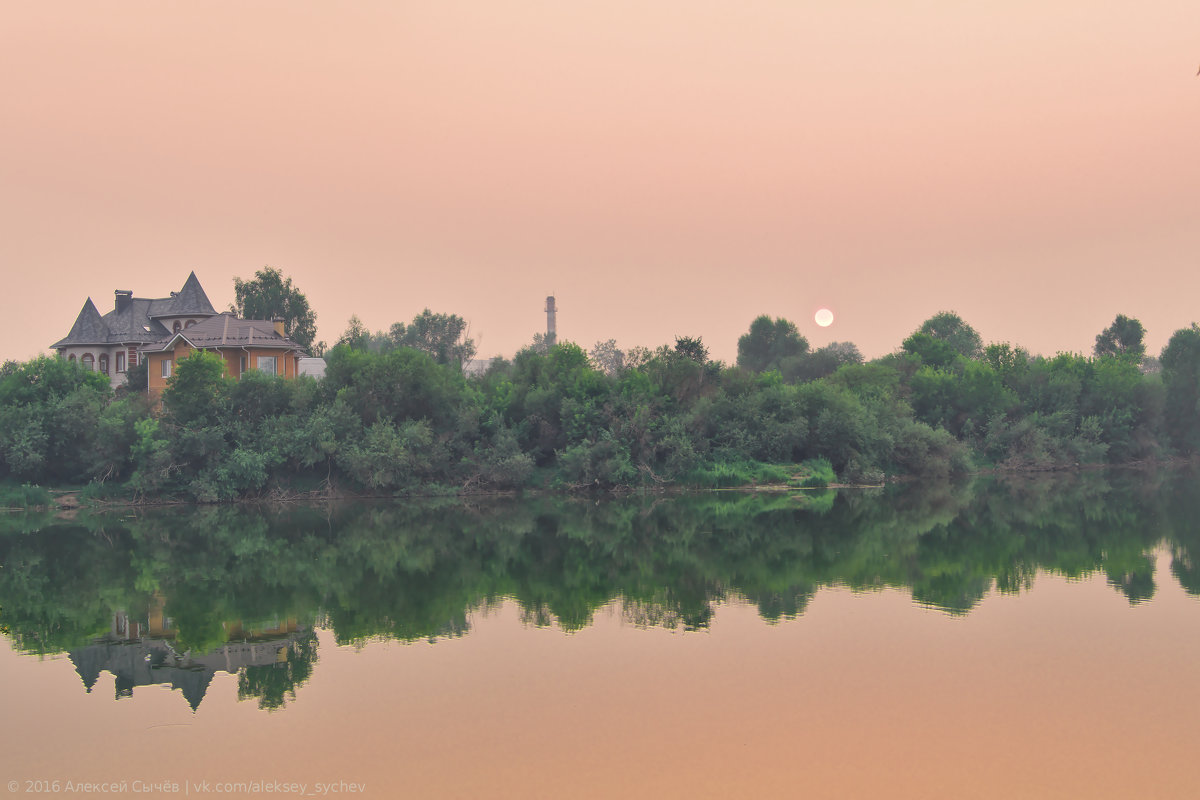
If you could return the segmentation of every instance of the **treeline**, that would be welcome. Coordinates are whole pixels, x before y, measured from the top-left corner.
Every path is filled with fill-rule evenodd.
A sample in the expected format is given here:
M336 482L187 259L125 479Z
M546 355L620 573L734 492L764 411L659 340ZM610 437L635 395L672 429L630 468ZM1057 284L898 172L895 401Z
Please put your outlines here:
M327 354L326 378L289 381L252 372L232 381L215 355L199 353L180 362L159 407L140 391L111 391L104 377L53 357L6 364L0 372L0 476L13 484L91 484L89 491L212 501L320 488L383 494L492 490L734 485L755 482L825 482L833 478L874 483L889 475L945 475L979 468L1024 469L1193 455L1200 449L1200 326L1176 331L1159 359L1146 359L1141 323L1122 316L1098 336L1094 355L1037 356L1002 342L984 346L977 332L954 313L937 314L906 339L896 352L865 364L854 345L836 344L813 350L790 321L760 316L739 341L735 366L713 361L699 338L681 337L671 346L622 352L609 340L586 352L576 344L537 341L510 360L496 359L483 374L465 376L461 364L474 350L459 317L426 313L387 334L370 334L355 324Z
M1154 571L1159 547L1169 550L1171 575L1190 595L1200 594L1197 473L1187 470L1106 474L1100 470L1051 476L988 478L951 490L945 481L860 492L821 492L830 502L807 508L790 496L773 493L705 493L668 498L636 496L598 504L568 497L486 498L475 504L452 499L289 507L281 512L250 506L171 507L117 515L81 513L76 519L44 525L31 514L34 537L15 515L0 517L0 627L21 651L50 653L77 648L109 629L116 611L144 620L153 608L175 621L177 648L200 654L227 643L232 622L294 618L304 627L325 624L342 644L384 637L408 642L467 633L473 611L511 598L529 623L575 630L589 626L597 610L618 602L625 618L638 624L688 629L706 628L721 602L745 598L769 621L798 617L821 587L902 590L919 603L955 614L966 613L993 591L1020 593L1043 571L1079 579L1100 574L1132 604L1148 600L1170 576Z

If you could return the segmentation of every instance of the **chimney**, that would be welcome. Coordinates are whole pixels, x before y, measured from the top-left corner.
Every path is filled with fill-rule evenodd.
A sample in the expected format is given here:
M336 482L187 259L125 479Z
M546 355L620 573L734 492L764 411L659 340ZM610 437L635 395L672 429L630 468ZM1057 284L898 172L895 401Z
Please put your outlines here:
M132 298L132 290L115 290L115 309L117 314L120 314L131 306Z
M547 296L545 310L547 314L547 321L546 344L550 346L556 345L556 305L554 296Z
M286 337L285 328L285 322L283 318L279 317L274 317L272 321L275 332L281 337Z

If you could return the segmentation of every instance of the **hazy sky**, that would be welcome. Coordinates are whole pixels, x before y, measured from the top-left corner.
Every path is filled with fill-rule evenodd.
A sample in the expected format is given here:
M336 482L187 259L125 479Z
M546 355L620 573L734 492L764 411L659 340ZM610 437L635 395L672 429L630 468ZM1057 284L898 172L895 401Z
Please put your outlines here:
M1200 319L1200 4L1194 0L927 2L803 0L308 2L41 2L0 4L0 264L6 284L0 321L0 358L28 358L65 334L89 294L104 313L118 288L163 297L195 270L218 309L232 302L232 281L272 264L294 279L318 314L319 337L332 343L354 313L375 330L428 308L467 317L483 355L511 354L544 327L543 297L557 294L559 336L589 347L599 339L654 346L684 335L702 335L715 357L733 361L737 338L759 313L788 317L814 342L855 341L868 357L889 352L929 315L955 309L989 341L1010 340L1037 352L1090 351L1095 335L1120 312L1142 319L1155 353L1174 330ZM821 305L838 315L828 330L811 321Z

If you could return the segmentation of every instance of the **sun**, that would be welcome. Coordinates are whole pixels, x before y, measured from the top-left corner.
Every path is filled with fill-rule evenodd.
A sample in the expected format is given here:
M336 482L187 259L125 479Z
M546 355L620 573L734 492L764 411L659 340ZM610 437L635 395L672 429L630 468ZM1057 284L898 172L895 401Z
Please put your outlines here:
M814 314L814 320L819 327L828 327L834 322L834 316L832 311L826 308L821 308Z

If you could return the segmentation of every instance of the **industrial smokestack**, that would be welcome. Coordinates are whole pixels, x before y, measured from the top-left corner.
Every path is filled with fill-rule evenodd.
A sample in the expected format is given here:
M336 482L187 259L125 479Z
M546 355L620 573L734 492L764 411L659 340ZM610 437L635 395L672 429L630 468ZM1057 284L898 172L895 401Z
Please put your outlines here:
M547 346L552 346L556 344L556 308L555 297L552 295L546 297L546 305L545 309L547 316L547 321L546 342Z

